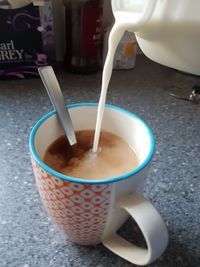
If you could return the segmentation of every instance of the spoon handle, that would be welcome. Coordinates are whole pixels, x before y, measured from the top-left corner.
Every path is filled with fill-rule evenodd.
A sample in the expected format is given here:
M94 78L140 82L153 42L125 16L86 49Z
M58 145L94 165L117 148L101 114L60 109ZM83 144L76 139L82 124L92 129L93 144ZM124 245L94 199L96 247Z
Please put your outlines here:
M71 146L77 143L76 137L75 134L70 116L68 109L66 108L65 107L63 95L62 93L56 77L53 68L50 66L46 66L44 67L40 67L38 70L39 73L45 87L52 103L54 107L57 112L57 114L64 129L66 135Z

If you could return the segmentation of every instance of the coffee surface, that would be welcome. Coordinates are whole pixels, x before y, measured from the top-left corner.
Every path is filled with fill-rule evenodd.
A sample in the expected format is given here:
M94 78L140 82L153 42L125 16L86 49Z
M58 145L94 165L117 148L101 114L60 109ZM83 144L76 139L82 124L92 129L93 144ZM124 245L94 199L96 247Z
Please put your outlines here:
M67 136L62 136L52 143L48 148L45 154L43 161L51 168L63 174L74 177L79 178L94 180L103 179L114 177L121 175L133 169L140 164L134 151L130 147L123 139L116 135L112 133L104 131L101 131L98 152L96 153L92 152L92 148L94 135L94 130L83 130L76 132L77 141L77 145L70 146L66 137Z

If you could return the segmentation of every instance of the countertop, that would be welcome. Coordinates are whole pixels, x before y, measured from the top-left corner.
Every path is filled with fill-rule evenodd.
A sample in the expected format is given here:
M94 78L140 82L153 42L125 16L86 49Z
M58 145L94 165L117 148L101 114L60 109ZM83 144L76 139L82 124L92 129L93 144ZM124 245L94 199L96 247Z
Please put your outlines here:
M189 88L199 82L199 78L179 72L157 64L142 56L138 56L135 69L128 71L114 71L109 88L107 102L123 107L143 118L151 127L154 133L156 141L156 149L144 191L144 195L150 199L163 217L167 225L170 239L166 252L155 262L148 266L155 267L200 267L200 125L200 106L189 102L176 99L168 95L166 91L171 86L178 86L184 88ZM52 108L50 101L40 79L0 81L0 204L0 267L7 267L129 267L133 265L113 254L101 245L93 247L82 247L65 240L48 218L47 214L43 207L36 188L30 162L28 143L29 133L35 122ZM70 74L61 69L57 75L66 100L66 104L78 102L97 102L99 97L101 84L101 71L92 75L82 75ZM130 220L122 227L121 234L134 236L140 241L139 233L136 226Z

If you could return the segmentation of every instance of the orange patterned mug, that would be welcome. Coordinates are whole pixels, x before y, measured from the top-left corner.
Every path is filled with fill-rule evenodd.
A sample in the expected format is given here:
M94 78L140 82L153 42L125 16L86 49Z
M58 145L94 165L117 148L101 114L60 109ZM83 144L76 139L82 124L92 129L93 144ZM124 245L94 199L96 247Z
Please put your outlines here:
M150 161L154 151L154 139L151 131L147 125L137 116L121 108L107 104L104 114L102 127L103 129L114 133L126 140L129 145L134 148L139 159L140 165L124 175L107 179L99 180L93 180L81 179L63 175L45 165L42 159L48 146L59 137L64 134L63 130L54 111L49 113L39 120L33 128L31 132L29 142L33 169L35 176L38 189L43 203L47 210L50 217L65 234L69 240L82 245L90 245L97 244L102 242L106 247L118 255L135 264L141 265L145 265L157 259L164 251L168 242L168 233L162 218L150 202L144 198L141 194L148 170ZM69 110L75 130L94 129L96 120L97 110L97 104L93 103L71 104ZM136 221L143 234L147 244L147 249L141 248L130 243L118 235L117 231L127 219L129 215Z

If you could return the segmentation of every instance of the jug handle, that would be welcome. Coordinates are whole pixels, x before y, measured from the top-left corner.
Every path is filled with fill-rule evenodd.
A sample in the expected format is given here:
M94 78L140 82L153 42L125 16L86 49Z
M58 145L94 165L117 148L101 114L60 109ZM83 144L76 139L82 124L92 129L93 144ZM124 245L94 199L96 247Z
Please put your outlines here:
M124 29L130 30L131 32L135 32L139 31L139 29L145 25L151 18L156 6L157 0L148 0L147 3L144 8L141 17L135 22L127 23L125 22L117 26L121 26ZM117 20L116 23L117 24L118 24Z

